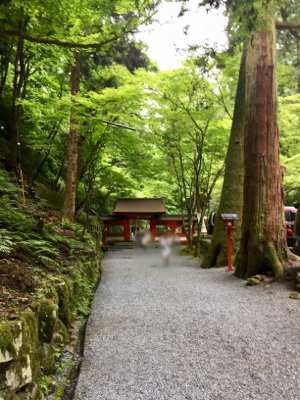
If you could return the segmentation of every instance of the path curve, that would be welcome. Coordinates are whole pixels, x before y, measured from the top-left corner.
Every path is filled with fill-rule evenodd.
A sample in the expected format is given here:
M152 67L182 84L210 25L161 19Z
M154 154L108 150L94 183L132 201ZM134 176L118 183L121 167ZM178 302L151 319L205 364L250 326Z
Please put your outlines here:
M283 285L275 283L268 287L243 287L242 282L224 269L200 270L197 262L179 256L171 269L163 269L157 251L148 257L143 257L131 249L108 253L103 260L103 273L93 306L87 329L83 364L75 395L76 400L243 400L251 399L273 400L300 400L300 302L288 298L289 290Z

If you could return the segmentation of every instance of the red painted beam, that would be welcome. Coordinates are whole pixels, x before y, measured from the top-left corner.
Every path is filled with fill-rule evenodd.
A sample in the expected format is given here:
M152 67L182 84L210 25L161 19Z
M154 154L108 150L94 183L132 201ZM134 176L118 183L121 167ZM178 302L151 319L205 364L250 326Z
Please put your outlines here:
M129 218L126 218L124 222L124 241L129 241L130 239L130 227Z
M104 226L122 226L124 225L124 221L126 220L122 221L108 221L104 223Z

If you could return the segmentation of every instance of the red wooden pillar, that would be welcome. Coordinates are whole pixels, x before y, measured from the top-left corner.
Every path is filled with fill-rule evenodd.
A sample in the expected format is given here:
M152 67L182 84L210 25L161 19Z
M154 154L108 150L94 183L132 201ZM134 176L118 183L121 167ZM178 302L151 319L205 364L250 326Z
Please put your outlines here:
M108 229L105 225L104 232L104 236L103 240L104 238L104 244L106 248L108 245Z
M228 229L227 232L227 248L228 264L228 271L232 271L231 258L231 229Z
M124 222L124 240L125 242L130 240L130 230L129 217L126 216Z
M152 239L153 240L155 240L155 225L154 216L152 215L150 219L150 231Z
M174 223L173 221L172 226L173 229L172 230L174 234L176 229L175 225L175 221Z

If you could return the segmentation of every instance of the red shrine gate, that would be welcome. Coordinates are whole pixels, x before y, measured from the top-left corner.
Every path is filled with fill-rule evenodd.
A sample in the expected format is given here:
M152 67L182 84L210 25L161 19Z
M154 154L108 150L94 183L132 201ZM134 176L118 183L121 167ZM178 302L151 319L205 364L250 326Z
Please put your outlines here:
M131 241L130 230L130 220L136 220L140 219L145 220L149 220L150 230L152 237L157 239L161 234L156 232L156 226L163 226L170 227L173 232L178 234L185 242L186 238L186 235L183 229L183 220L182 215L170 215L166 214L165 204L162 199L154 198L149 199L147 198L130 198L126 199L117 199L114 206L113 215L103 215L101 218L104 224L104 228L108 228L107 237L108 241L112 242L115 241ZM109 232L109 226L123 226L123 233L113 233ZM193 234L194 232L194 228L197 220L195 216L193 220Z

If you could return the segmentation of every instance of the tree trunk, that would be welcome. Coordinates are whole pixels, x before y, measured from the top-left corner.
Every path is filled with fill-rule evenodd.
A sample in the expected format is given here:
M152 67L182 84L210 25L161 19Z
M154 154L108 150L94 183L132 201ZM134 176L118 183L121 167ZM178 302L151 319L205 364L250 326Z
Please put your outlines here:
M276 64L276 47L275 14L271 7L266 12L265 22L266 28L254 33L251 40L251 46L247 49L246 62L245 130L245 166L243 218L241 243L236 265L236 273L238 277L244 278L269 271L273 271L275 277L280 277L283 273L282 263L290 258L286 242L286 229L284 221L284 195L282 183L282 175L279 158L278 117L277 83Z
M66 149L64 153L62 161L61 166L57 175L54 181L51 181L51 190L58 192L60 187L60 185L58 185L58 182L63 173L64 168L65 164L66 157L67 155L67 150L69 149Z
M187 212L188 211L187 221L188 225L188 233L187 237L188 241L188 245L189 247L192 246L193 236L192 230L193 220L193 214L188 208Z
M70 128L69 140L68 149L68 160L66 180L66 184L64 201L63 210L63 219L74 223L75 217L75 209L76 197L77 181L78 159L78 122L76 118L74 110L71 111ZM71 77L71 92L73 97L72 102L76 103L75 102L75 96L78 94L80 85L80 53L76 52L74 53L75 63L72 70Z
M204 214L204 210L201 210L200 216L200 220L201 221L197 222L197 233L195 249L194 253L194 257L200 257L201 255L201 235L203 220Z
M20 94L20 83L22 79L21 75L23 71L21 71L21 59L23 51L23 40L19 39L17 47L16 55L14 63L14 74L13 85L12 108L10 128L10 140L11 150L10 154L9 167L12 171L16 170L17 166L20 162L19 157L19 144L18 121L19 111L20 105L17 104Z
M213 234L210 248L203 261L201 267L208 268L215 266L219 267L227 265L227 235L222 229L223 223L219 218L220 213L236 213L241 221L236 224L236 229L232 236L232 252L234 255L238 251L241 235L241 226L243 206L243 191L244 169L244 120L245 98L245 73L246 53L243 51L241 62L233 118L229 143L226 157L224 181L219 208L216 216Z

